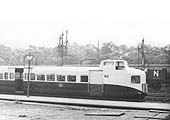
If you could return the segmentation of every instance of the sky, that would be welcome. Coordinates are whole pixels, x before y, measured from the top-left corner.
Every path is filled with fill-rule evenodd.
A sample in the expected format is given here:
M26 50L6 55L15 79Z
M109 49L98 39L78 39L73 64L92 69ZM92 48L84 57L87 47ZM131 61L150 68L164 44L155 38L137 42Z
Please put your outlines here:
M7 0L3 1L0 1L0 43L13 48L28 48L29 45L45 47L53 47L57 46L59 35L67 30L68 30L68 40L70 44L76 43L84 45L87 44L92 44L97 45L98 40L101 44L104 42L108 42L112 41L117 45L137 46L142 40L144 38L146 44L150 44L154 46L158 46L161 47L170 44L170 6L169 8L170 2L165 0L28 0Z

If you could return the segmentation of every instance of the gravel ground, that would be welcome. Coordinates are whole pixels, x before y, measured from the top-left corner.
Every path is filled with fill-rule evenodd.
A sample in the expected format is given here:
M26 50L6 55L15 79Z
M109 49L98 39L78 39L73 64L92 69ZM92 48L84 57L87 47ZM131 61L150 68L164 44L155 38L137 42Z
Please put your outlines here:
M158 114L156 113L152 113L146 110L135 110L115 109L104 108L84 107L77 106L63 105L54 105L50 104L30 103L24 103L16 101L4 101L0 100L0 120L146 120L144 119L138 118L134 118L135 115L142 115L147 116L145 115L154 116ZM125 114L121 116L90 116L84 114L90 112L124 112Z

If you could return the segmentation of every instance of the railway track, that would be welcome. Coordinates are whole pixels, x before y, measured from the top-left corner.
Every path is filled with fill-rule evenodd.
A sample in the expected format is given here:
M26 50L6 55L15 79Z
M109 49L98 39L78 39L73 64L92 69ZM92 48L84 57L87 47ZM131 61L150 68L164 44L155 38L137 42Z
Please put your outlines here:
M67 119L72 120L81 120L79 119L88 120L115 120L142 120L154 119L159 120L169 120L170 116L170 111L150 110L143 110L123 109L110 108L100 107L102 108L94 107L77 106L69 105L49 104L42 103L28 102L24 102L8 101L0 100L0 106L2 110L0 112L1 119L7 120L20 119L28 120L39 119L46 119L51 120L58 119L63 120Z
M59 106L59 111L57 111L57 114L62 112L63 111L64 111L64 115L66 114L65 112L68 111L69 113L68 119L70 119L70 110L72 110L71 113L77 113L71 116L74 118L78 112L79 116L81 114L80 120L82 118L95 119L99 119L100 118L104 120L109 119L117 119L121 120L128 119L138 120L140 119L145 120L152 119L169 120L170 118L170 104L168 103L142 102L137 102L117 101L101 100L83 99L67 98L51 97L47 97L33 96L27 97L24 95L12 95L0 94L0 100L10 101L14 101L15 104L9 106L21 106L22 104L22 107L14 107L16 108L23 108L20 110L25 111L29 110L27 109L33 109L29 111L37 110L36 109L38 104L41 108L44 104L44 107L39 110L40 111L46 110L43 114L39 115L39 117L41 116L42 118L47 117L48 119L56 117L56 118L64 116L61 114L56 116L52 115L44 116L44 115L48 114L47 109L53 111L52 113L57 110L55 106ZM9 111L4 118L6 118L10 117L10 119L13 119L9 116L13 116L13 118L18 119L19 117L32 118L36 117L34 112L30 113L24 113L18 116L12 114L14 114L15 113ZM84 108L92 108L96 110L88 110ZM43 108L46 106L52 106L52 107ZM15 114L19 114L20 113L16 112ZM55 109L54 111L50 109ZM102 110L97 110L97 109L101 109ZM82 110L82 113L79 112ZM19 111L17 110L19 109L15 110L15 111ZM25 109L24 107L25 104ZM71 107L68 106L73 106Z
M145 97L145 101L153 101L166 102L170 102L170 94L168 93L150 93Z
M55 104L66 104L71 105L86 106L103 107L125 109L133 109L150 110L165 110L170 111L170 104L168 103L162 103L144 102L136 102L118 101L100 100L84 99L66 98L52 97L48 97L32 96L28 97L21 95L8 95L0 94L0 99L3 100L15 101L28 102L46 103Z

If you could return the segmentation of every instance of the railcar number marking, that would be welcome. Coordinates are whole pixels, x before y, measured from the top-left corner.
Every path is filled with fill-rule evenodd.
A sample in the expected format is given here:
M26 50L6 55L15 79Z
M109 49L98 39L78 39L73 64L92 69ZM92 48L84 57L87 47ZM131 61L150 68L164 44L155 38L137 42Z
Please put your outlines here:
M109 78L109 75L108 74L103 76L106 78Z

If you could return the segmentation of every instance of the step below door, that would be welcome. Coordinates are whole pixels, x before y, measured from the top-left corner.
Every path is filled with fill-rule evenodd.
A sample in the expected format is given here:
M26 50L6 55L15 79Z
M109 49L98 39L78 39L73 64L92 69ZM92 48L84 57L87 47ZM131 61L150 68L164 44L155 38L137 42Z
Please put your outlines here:
M100 96L98 97L102 96L103 92L103 71L101 70L90 70L89 73L89 90L90 96Z

